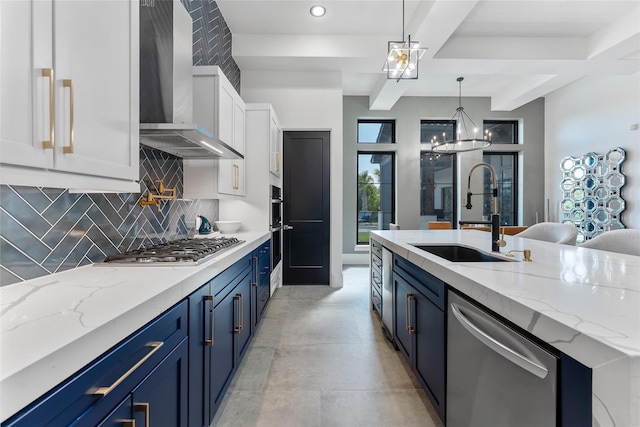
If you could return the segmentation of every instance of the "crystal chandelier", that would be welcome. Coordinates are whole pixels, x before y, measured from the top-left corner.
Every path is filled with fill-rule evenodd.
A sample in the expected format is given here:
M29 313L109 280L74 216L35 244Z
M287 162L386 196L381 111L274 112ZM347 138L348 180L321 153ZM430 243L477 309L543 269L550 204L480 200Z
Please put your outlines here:
M398 81L402 79L418 79L418 65L427 48L420 48L418 41L412 41L410 34L405 40L404 29L404 21L405 9L403 0L402 15L402 41L388 41L388 54L383 67L383 71L387 71L387 79L394 79Z
M431 152L446 153L452 153L470 151L483 149L491 145L491 133L487 131L483 132L478 130L477 126L464 110L461 100L461 84L464 78L460 77L456 79L459 83L459 105L455 113L447 125L455 126L453 138L448 141L444 132L441 140L434 136L431 142ZM469 121L472 126L467 126L467 120ZM473 134L469 133L471 128Z

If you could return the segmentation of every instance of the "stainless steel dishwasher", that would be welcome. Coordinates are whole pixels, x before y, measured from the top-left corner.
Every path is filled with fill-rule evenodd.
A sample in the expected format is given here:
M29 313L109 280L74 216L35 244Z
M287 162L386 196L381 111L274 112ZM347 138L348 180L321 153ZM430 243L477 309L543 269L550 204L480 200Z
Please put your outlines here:
M557 357L480 308L450 290L448 294L447 374L446 427L505 427L509 426L530 427L556 426L557 374Z

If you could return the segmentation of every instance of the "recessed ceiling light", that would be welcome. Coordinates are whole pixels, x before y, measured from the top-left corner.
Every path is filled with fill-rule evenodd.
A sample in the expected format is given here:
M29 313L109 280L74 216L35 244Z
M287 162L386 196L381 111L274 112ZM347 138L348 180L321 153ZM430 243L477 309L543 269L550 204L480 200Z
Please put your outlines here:
M310 14L315 17L320 17L324 16L326 12L326 8L324 6L320 5L313 5L310 10Z

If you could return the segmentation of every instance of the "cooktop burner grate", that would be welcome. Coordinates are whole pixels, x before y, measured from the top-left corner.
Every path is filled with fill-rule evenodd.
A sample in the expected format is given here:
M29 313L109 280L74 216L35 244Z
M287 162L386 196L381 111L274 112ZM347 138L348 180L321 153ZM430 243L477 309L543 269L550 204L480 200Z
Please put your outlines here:
M197 265L208 260L221 252L244 242L234 237L230 238L226 237L218 237L207 239L184 239L176 240L118 254L107 257L102 264L115 263L131 265L152 264L169 265Z

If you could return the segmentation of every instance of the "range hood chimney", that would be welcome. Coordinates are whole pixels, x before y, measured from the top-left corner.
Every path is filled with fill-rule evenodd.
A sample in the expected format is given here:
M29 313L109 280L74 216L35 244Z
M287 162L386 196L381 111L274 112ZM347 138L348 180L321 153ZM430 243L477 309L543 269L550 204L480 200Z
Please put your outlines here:
M141 0L140 8L140 143L147 146L184 158L244 158L241 154L220 140L209 131L193 122L192 28L192 18L179 0Z

